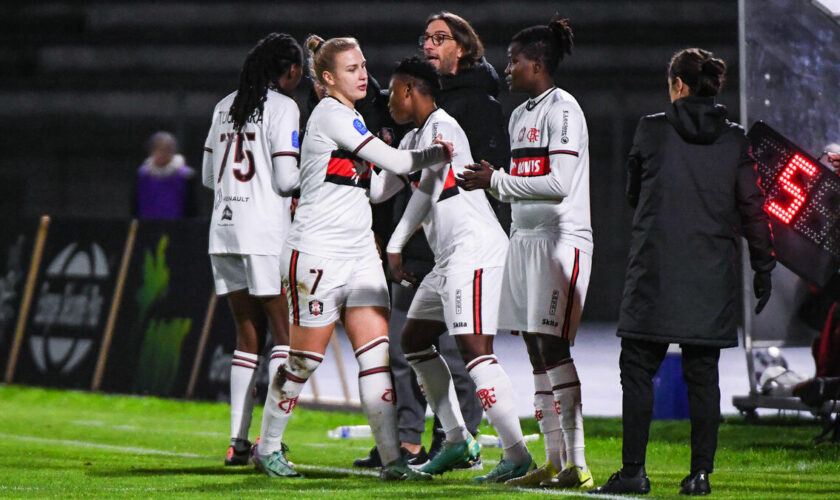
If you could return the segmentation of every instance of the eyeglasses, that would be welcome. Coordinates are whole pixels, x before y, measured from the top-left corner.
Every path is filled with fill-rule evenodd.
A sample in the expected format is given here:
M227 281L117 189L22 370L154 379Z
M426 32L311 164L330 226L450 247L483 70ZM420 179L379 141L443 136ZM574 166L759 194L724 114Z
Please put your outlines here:
M435 33L431 35L425 34L419 36L418 43L421 48L425 45L426 40L431 39L434 46L441 46L445 40L455 40L455 38L449 35L442 33Z

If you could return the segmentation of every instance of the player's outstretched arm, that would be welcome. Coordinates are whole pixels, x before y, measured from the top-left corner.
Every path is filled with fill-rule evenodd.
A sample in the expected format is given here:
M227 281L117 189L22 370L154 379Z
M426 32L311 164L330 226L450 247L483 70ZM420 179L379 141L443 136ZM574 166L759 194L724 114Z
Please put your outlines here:
M452 148L450 143L437 143L424 149L412 150L399 150L391 147L376 137L372 138L358 150L356 154L363 159L372 163L378 167L399 175L406 175L422 169L450 161Z
M393 233L386 249L387 253L401 253L408 241L421 224L431 210L432 202L431 194L436 180L435 172L428 170L423 172L418 188L413 192L403 215Z
M397 194L404 188L410 184L409 180L406 176L394 174L383 169L378 172L374 172L371 178L370 190L369 195L371 203L381 203L386 201Z

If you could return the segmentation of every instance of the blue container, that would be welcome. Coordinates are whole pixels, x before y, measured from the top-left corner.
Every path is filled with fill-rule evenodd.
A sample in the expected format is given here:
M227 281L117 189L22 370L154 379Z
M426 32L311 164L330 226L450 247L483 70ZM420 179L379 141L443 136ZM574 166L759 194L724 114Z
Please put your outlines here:
M689 419L689 412L687 386L681 370L681 354L677 352L668 352L657 373L653 378L654 390L654 397L653 420Z

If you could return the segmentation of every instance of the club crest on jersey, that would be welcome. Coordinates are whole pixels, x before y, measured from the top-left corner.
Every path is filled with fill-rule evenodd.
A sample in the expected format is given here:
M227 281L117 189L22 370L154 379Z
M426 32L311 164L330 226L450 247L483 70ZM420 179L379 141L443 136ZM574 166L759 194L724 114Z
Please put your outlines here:
M233 214L233 213L229 205L226 205L223 211L221 218L221 220L232 220Z
M353 121L353 125L356 130L362 135L365 135L368 131L364 124L361 120L357 118Z
M299 135L297 130L295 130L291 132L291 142L293 147L295 148L299 148Z
M532 128L530 129L529 129L527 134L527 138L529 142L535 142L539 140L540 131L536 128Z
M309 306L309 311L312 316L320 316L323 312L323 303L318 300L314 299L309 301L308 308Z
M524 126L520 131L518 137L518 142L522 142L524 139L526 131L526 129Z

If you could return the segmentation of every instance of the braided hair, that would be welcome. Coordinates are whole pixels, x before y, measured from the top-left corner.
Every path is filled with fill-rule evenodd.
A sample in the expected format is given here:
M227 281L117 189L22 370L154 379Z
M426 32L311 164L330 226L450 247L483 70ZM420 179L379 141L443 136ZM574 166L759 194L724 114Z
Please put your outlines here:
M573 33L567 19L559 19L555 16L548 24L529 27L517 33L512 39L512 43L516 42L521 45L521 52L528 60L541 62L549 75L553 74L563 57L571 54L574 43Z
M239 86L235 97L230 109L230 114L236 131L240 131L250 117L254 116L262 116L268 88L276 83L279 78L287 73L293 65L303 66L303 52L301 47L293 37L284 33L271 33L257 43L248 54L241 70Z

